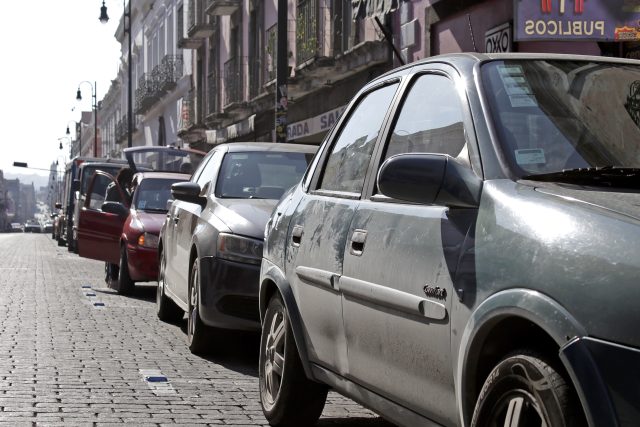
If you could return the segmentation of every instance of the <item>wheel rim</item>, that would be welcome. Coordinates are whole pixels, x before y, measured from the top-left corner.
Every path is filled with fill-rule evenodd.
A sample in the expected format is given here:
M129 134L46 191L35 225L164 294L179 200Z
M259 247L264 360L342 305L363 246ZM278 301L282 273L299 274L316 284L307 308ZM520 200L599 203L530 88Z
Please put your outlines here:
M526 391L522 390L511 390L501 397L496 404L490 424L490 426L509 427L548 427L547 423L543 414L540 404L535 397Z
M189 341L191 342L193 338L195 331L198 313L198 284L199 278L198 274L197 261L193 268L191 289L189 303L188 329L188 333Z
M264 376L265 394L268 402L271 406L276 400L280 389L285 361L284 353L285 347L285 319L283 310L278 310L272 318L265 344Z

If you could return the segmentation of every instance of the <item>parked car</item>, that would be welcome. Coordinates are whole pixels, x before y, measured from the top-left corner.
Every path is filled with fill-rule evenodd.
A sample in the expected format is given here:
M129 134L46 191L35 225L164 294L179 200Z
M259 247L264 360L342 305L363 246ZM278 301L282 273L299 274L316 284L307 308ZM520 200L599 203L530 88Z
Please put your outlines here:
M38 222L32 221L24 224L23 229L24 232L35 233L42 233L42 227L40 223Z
M88 185L88 191L82 208L79 213L78 238L79 256L107 262L105 279L109 286L124 294L131 292L136 281L156 281L158 277L158 259L157 250L159 230L166 216L167 208L171 201L171 184L190 179L190 174L177 172L198 164L206 154L202 151L167 147L136 147L123 150L129 165L136 173L133 178L131 204L127 203L128 198L113 176L99 169ZM106 190L112 183L120 194L120 199L125 203L105 201Z
M259 382L262 410L271 425L312 425L321 413L328 387L354 399L400 425L492 426L513 425L579 426L640 426L640 335L634 327L640 320L637 304L640 299L640 124L638 104L640 61L578 56L534 54L458 54L433 57L395 70L370 82L355 96L330 134L302 182L278 204L267 225L260 280L261 344L259 360Z
M10 227L8 231L11 232L23 232L23 225L20 223L12 222L14 223L10 223Z
M53 235L53 225L52 221L49 220L44 222L42 228L44 233L52 233Z
M170 209L160 235L159 251L160 263L157 297L158 318L167 321L176 321L187 311L187 339L190 350L195 353L207 351L211 340L215 338L215 328L233 330L259 330L258 281L265 225L278 199L301 178L317 147L297 144L255 143L220 144L211 150L189 182L173 184L172 190L175 200Z

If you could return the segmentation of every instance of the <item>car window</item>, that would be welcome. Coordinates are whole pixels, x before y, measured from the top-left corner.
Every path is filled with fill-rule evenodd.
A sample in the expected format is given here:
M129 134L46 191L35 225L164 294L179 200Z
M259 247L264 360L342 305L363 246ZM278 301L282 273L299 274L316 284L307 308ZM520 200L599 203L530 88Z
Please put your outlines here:
M94 178L92 186L90 186L90 194L87 194L87 200L85 204L89 209L100 210L103 203L104 203L105 199L106 190L108 185L113 182L110 178L104 175L98 174Z
M384 118L398 87L398 83L395 83L370 92L363 98L348 119L345 126L341 130L333 146L325 165L319 189L323 190L356 193L361 193L366 173L376 140L382 126Z
M391 131L385 154L384 159L396 154L420 152L446 154L457 157L468 165L469 161L466 149L463 122L463 111L459 96L453 81L446 76L435 74L425 74L416 79L403 103L399 114Z
M215 151L211 156L205 167L200 174L196 179L195 182L199 184L202 189L208 188L208 185L215 179L220 161L221 156L222 157L223 153L219 151ZM202 193L206 193L209 191L205 191Z
M221 198L247 198L278 199L290 188L299 182L313 157L313 153L269 152L245 152L227 153L223 160L217 182L215 196Z
M123 166L124 165L115 165L111 166L103 165L88 165L83 168L82 175L82 179L80 193L84 195L87 192L89 184L93 175L97 170L101 170L115 177Z

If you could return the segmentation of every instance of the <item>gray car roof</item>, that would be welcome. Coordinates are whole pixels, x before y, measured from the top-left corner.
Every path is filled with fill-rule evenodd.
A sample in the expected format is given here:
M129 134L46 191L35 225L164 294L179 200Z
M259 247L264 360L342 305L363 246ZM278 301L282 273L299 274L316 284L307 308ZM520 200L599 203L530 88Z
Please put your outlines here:
M246 142L235 142L233 143L227 143L216 146L216 148L225 150L227 152L267 151L282 152L311 153L312 154L316 152L319 146L315 145L291 143Z

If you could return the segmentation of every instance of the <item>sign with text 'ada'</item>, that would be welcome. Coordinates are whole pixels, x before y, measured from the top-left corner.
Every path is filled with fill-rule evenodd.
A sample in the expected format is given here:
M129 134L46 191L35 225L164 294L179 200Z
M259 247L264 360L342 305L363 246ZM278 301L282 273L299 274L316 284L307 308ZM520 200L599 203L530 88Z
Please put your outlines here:
M515 20L515 37L517 41L538 40L549 40L560 41L564 40L625 41L640 40L640 2L636 0L514 0Z

